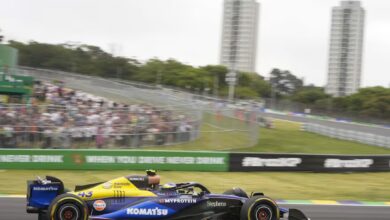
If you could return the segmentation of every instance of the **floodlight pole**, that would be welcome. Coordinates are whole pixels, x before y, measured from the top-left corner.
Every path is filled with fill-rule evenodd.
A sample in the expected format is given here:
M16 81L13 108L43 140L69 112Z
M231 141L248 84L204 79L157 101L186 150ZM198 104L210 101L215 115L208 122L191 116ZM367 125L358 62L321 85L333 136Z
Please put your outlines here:
M235 87L237 82L237 74L235 64L236 61L234 60L231 65L229 73L227 74L225 79L229 86L228 96L228 100L231 102L235 101L234 100L235 91Z
M229 86L229 88L228 97L229 101L233 101L234 100L235 88L235 84L237 83L233 82L228 82ZM230 78L233 79L237 79L234 77ZM234 73L236 72L231 72Z
M229 94L228 98L229 96L229 101L233 101L234 99L235 85L231 84L229 86Z

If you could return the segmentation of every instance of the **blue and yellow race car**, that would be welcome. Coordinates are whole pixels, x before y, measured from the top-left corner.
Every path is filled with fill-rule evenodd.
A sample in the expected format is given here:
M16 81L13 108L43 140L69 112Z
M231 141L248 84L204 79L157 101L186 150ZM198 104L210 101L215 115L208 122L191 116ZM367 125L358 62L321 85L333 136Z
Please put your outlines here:
M38 220L134 220L138 219L187 220L277 220L281 219L296 220L309 220L300 210L280 208L275 201L267 197L262 193L253 193L249 196L241 188L234 188L222 194L213 194L203 185L195 182L179 183L171 183L160 185L160 178L155 171L148 170L146 175L133 175L114 179L106 182L96 183L80 186L76 186L74 191L67 192L62 181L54 177L48 176L44 179L28 181L27 196L27 213L38 213Z

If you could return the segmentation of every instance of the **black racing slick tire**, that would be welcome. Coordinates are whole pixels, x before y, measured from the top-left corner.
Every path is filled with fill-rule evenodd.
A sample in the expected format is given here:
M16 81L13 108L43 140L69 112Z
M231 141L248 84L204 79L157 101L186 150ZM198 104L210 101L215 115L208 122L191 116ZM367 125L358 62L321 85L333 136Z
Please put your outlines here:
M57 196L52 202L49 207L47 215L48 215L48 220L87 220L88 218L88 211L87 204L80 198L79 197L72 194L64 194Z
M225 195L233 195L241 197L248 198L248 196L246 192L240 188L236 187L233 188L228 190L223 193Z
M242 207L241 210L240 216L240 220L280 220L280 212L278 207L276 203L271 199L267 197L261 196L254 196L246 201Z
M45 212L41 213L38 213L38 220L48 220L47 213Z

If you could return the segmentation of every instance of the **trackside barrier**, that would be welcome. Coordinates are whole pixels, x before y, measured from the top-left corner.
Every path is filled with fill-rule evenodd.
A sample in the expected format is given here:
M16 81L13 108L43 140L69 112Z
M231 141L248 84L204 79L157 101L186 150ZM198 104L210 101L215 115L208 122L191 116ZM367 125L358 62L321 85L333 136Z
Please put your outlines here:
M0 169L41 169L64 170L142 170L149 169L164 170L187 171L228 171L229 161L228 153L218 152L188 152L166 151L149 151L127 150L48 150L28 149L24 150L8 149L0 149Z
M390 155L373 156L365 155L321 155L299 154L272 154L250 153L211 152L193 151L152 151L130 150L56 150L31 149L0 149L0 169L36 169L69 170L140 170L151 169L173 171L225 171L240 172L263 171L280 171L293 172L297 171L310 172L371 172L390 171Z
M340 129L332 127L317 124L309 123L304 123L301 129L305 131L315 133L326 136L338 139L352 141L367 144L381 147L390 148L390 137L363 132L354 131L352 130ZM390 136L390 131L389 134Z
M230 153L230 171L238 171L242 172L249 171L296 171L319 172L371 172L390 171L390 155L377 156L359 155L321 155L299 154L266 154L244 153Z

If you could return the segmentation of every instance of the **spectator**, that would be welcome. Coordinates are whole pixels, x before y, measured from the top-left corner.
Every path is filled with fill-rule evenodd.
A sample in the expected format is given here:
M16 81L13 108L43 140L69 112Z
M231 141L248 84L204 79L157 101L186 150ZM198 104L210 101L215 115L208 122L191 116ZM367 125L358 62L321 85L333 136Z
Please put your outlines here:
M45 148L61 147L66 148L83 146L95 143L96 147L101 148L108 146L140 147L144 144L153 145L162 145L176 141L181 142L190 140L196 132L191 119L184 115L175 115L172 111L143 104L137 104L127 105L107 100L103 98L79 91L71 90L64 87L45 83L36 84L35 92L38 102L31 106L0 104L0 143L11 147L39 145ZM46 101L38 106L39 101Z
M96 137L95 135L96 139L95 137L96 143L96 147L99 149L103 147L105 142L105 139L103 133L104 133L102 128L100 126L97 130Z

